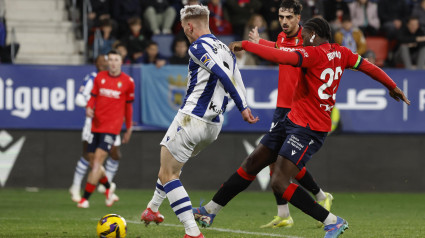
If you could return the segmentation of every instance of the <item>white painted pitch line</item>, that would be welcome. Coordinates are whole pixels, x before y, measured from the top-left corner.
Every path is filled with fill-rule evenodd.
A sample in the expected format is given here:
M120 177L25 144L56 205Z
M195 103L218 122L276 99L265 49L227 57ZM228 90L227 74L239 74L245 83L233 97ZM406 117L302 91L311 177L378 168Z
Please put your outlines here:
M292 236L286 235L276 234L261 232L253 232L238 230L227 229L221 228L211 227L209 227L205 229L212 230L213 230L221 232L233 233L240 234L255 235L260 236L275 237L294 238L304 238L302 237L296 236ZM174 227L182 227L183 229L183 225L162 223L159 225L163 226ZM140 224L144 224L139 221L131 221L127 220L126 219L127 223Z

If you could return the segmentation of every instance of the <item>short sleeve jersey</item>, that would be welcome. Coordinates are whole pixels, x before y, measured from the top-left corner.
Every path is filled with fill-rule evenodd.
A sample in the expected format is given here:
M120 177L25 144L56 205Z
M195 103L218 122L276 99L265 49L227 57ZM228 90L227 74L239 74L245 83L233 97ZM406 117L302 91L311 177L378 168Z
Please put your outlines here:
M362 58L357 54L351 52L348 48L334 44L325 43L315 47L305 47L296 51L300 56L299 65L302 69L301 78L296 88L292 104L292 108L288 116L296 124L304 127L308 127L312 130L324 132L329 132L331 129L331 111L335 104L336 93L340 82L341 77L345 68L352 68L357 69L362 62Z
M293 94L301 72L300 68L287 65L280 64L279 67L278 93L277 102L277 107L286 108L291 108ZM279 33L276 43L276 48L285 51L291 52L303 47L302 45L303 41L301 35L302 28L301 26L295 36L289 37L283 32Z
M119 134L121 130L124 120L126 107L126 103L131 103L134 99L134 90L135 86L132 78L123 72L118 76L113 76L109 75L108 71L103 71L98 73L94 81L93 88L91 94L95 99L94 110L95 114L93 119L92 132L103 133Z

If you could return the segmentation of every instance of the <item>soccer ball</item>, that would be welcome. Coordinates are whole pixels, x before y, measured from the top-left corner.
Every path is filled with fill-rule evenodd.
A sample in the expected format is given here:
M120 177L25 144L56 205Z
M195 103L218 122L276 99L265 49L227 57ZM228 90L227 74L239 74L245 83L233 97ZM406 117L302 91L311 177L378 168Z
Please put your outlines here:
M126 237L127 231L127 225L125 219L119 215L115 214L107 214L100 219L97 225L97 235L101 238L122 238Z

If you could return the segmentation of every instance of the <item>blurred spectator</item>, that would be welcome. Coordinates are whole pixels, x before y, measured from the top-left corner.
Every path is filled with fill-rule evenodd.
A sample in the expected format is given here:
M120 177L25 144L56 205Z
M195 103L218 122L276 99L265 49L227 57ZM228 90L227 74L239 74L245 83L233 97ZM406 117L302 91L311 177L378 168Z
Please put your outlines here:
M170 4L169 0L143 0L144 6L146 7L145 11L143 15L151 30L155 35L160 34L162 29L162 34L172 34L171 29L173 25L176 15L176 11Z
M168 64L176 64L187 65L189 60L188 49L188 44L185 38L175 38L174 42L173 43L173 56L169 58L168 62L170 63Z
M363 58L367 59L370 63L375 64L376 64L376 54L371 50L369 50L365 52L363 56Z
M224 15L222 0L210 0L209 4L208 2L208 7L210 11L210 16L209 23L211 31L216 35L229 35L233 33L232 26L228 20L228 17Z
M236 38L238 40L242 39L245 25L248 21L251 15L259 11L261 7L261 1L257 0L225 0L225 10L226 10Z
M253 55L243 50L244 51L236 51L235 54L236 58L236 62L239 68L244 68L247 66L253 66L257 65L257 62Z
M340 29L342 22L342 17L345 15L349 15L350 11L347 3L343 0L325 0L324 5L324 18L330 23L332 31L335 32Z
M318 16L323 16L324 14L323 0L300 0L301 4L303 5L303 9L301 13L301 22L304 22L310 19L311 18Z
M377 34L380 27L380 22L378 16L378 10L377 3L371 2L367 0L356 0L350 4L349 2L349 7L352 21L353 25L361 29L366 36L373 35Z
M176 15L174 23L173 30L175 37L181 37L186 38L186 37L182 29L180 19L180 11L184 6L189 5L198 5L202 4L205 5L209 2L206 0L201 1L197 0L171 0L172 3L171 3L174 8L176 12Z
M336 32L334 38L335 42L350 49L352 52L357 53L362 56L366 51L367 47L365 38L361 30L356 27L353 27L352 20L351 22L351 17L348 15L344 15L342 19L342 26L339 31Z
M114 46L115 50L121 55L123 64L131 64L132 62L129 56L128 57L128 52L126 47L123 43L116 41L119 43Z
M0 0L0 20L1 20L5 19L6 9L5 1L4 0Z
M132 17L140 17L142 14L142 9L139 0L113 0L112 15L113 19L117 21L118 25L118 35L121 36L125 35L129 30L128 27L128 20ZM142 0L143 3L147 0Z
M111 1L109 0L90 0L91 9L89 9L88 18L88 25L89 29L100 26L100 22L105 19L111 19L110 10Z
M269 36L269 39L276 39L278 35L281 31L281 28L279 24L278 17L277 19L279 8L280 8L281 0L270 0L266 1L262 1L262 7L260 10L260 14L264 17L267 24Z
M148 44L148 45L142 57L137 60L137 63L148 64L155 64L157 68L159 68L166 64L167 62L166 58L159 54L158 45L156 42L152 41Z
M94 55L102 54L106 55L113 47L112 46L116 39L112 34L113 28L113 21L110 19L105 19L101 21L100 30L101 36L99 37L95 37L95 41L94 45L95 45L99 46L97 54Z
M421 2L414 7L411 15L418 18L420 23L421 29L425 31L425 0L422 0Z
M6 19L5 17L6 13L5 4L4 0L0 0L0 62L3 63L13 63L12 54L13 52L13 58L16 57L20 45L18 43L14 42L8 45L6 44L7 36L7 32Z
M132 62L136 62L138 58L142 57L143 53L147 46L149 42L149 41L144 35L142 29L142 22L140 18L138 17L133 17L128 20L128 23L130 31L123 39L123 42L126 46L128 50L128 55Z
M401 60L404 65L406 69L424 69L425 63L425 35L424 31L420 28L419 19L415 17L410 17L406 25L401 28L401 31L397 34L400 45L399 50L397 54L397 58ZM416 67L413 65L416 64Z
M409 9L407 5L404 0L403 1L399 0L380 0L378 4L378 14L380 21L381 25L381 29L389 39L395 39L397 33L401 28L403 23L409 15Z
M245 27L243 38L244 40L248 40L249 38L249 33L253 28L257 27L258 32L260 37L261 38L265 40L269 40L269 37L267 31L267 25L262 15L258 14L253 14L250 18Z

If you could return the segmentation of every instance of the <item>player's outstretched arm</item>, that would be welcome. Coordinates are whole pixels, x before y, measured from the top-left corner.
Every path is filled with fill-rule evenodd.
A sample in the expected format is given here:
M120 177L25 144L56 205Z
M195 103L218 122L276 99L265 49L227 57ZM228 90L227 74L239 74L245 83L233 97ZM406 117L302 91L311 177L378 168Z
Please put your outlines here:
M406 104L410 105L410 100L406 97L404 93L400 88L397 87L389 91L390 96L396 100L396 101L400 101L400 99L406 103Z
M253 43L249 41L236 41L238 42L233 42L228 46L233 52L238 51L245 50L249 52L253 53L269 61L280 64L285 64L294 66L298 65L299 59L299 55L294 52L288 52L280 50L270 47L258 44Z
M243 50L242 45L242 41L234 41L236 42L231 42L229 46L229 49L233 52L241 51Z
M405 95L402 90L398 88L396 84L383 70L366 60L362 60L360 65L358 69L359 70L377 81L381 83L388 88L390 96L396 100L396 101L400 101L400 99L406 103L406 104L410 105L410 102Z
M241 113L243 120L251 124L253 124L259 121L259 117L258 116L256 117L253 116L251 111L250 108L246 108L246 109L241 112Z

